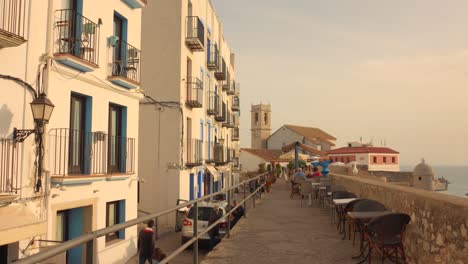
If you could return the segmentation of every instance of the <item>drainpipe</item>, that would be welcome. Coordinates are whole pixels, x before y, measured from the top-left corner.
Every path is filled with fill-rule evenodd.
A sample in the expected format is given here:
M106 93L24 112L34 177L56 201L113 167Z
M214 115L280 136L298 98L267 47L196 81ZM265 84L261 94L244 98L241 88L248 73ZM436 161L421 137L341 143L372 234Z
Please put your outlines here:
M45 59L45 68L46 72L45 77L43 74L43 79L42 92L47 94L49 90L49 83L52 63L53 41L52 42L53 34L53 0L48 0L48 6L46 36ZM38 173L44 172L44 176L48 178L44 180L44 193L45 207L46 213L45 211L46 222L49 223L50 201L50 193L51 185L49 169L47 163L44 163L44 156L41 161L41 166L42 171ZM46 145L47 137L43 137L47 130L47 124L42 125L42 135L41 133L42 141L42 148L44 149ZM52 234L46 233L45 237L49 237Z

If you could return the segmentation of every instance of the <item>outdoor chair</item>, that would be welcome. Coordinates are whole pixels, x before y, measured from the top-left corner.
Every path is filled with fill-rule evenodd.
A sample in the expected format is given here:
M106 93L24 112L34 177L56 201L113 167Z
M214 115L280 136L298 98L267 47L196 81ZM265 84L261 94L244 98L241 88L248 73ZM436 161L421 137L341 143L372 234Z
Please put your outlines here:
M309 204L311 204L311 199L314 192L314 189L311 183L309 182L303 182L301 185L300 189L301 201L301 208L302 206L302 202L304 198L305 197L309 197Z
M291 180L290 182L291 186L290 198L293 199L294 195L299 195L299 196L301 195L300 190L300 185L301 187L300 183L297 183Z
M380 256L383 263L386 258L395 263L406 263L406 258L403 245L404 232L411 219L409 215L402 213L392 213L390 214L381 216L373 220L367 225L365 230L366 238L369 244L369 263L371 263L372 250L375 250Z
M343 186L339 185L325 185L327 188L324 193L325 195L323 198L323 203L325 208L327 208L327 207L332 210L333 210L333 206L331 194L329 197L328 192L334 193L332 192L341 191L345 191L345 189ZM322 187L322 184L321 185Z
M346 216L348 212L352 212L354 208L354 205L359 202L365 199L357 199L350 202L344 207L343 212L344 216L342 219L343 228L345 227L346 223ZM351 224L348 220L349 239L350 239L351 229Z
M370 199L362 199L355 203L352 210L354 212L370 212L385 211L387 210L385 206L381 203L377 201ZM360 232L360 248L362 249L364 241L364 232L363 230L366 223L359 221L360 222L355 222L352 227L353 231L353 246L355 243L356 232Z
M335 213L337 218L338 218L338 222L337 229L340 227L343 215L343 211L341 207L337 206L334 205L333 202L334 199L341 199L354 198L358 197L354 194L350 192L346 191L333 191L331 197L331 207L332 213ZM333 216L333 219L335 219L335 216Z

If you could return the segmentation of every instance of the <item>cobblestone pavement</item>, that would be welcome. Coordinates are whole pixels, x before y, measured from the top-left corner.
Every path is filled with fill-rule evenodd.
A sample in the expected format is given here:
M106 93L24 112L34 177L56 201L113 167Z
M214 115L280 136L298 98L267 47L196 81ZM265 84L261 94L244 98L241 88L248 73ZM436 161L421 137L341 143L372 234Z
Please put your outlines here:
M336 229L336 225L332 225L327 211L317 205L309 207L305 206L301 208L299 199L290 199L288 183L281 179L274 186L271 194L267 195L266 199L261 200L244 221L240 223L234 228L231 238L225 239L211 252L204 259L201 264L236 264L289 263L299 264L306 263L357 263L351 257L358 253L358 245L353 247L352 242L347 240L342 240Z

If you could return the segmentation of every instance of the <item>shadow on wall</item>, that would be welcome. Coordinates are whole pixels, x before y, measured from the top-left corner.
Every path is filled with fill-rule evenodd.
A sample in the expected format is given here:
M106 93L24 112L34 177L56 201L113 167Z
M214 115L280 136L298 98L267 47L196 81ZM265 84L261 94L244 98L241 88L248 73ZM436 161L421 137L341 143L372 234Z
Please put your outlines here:
M7 134L10 130L13 114L7 106L7 105L4 104L0 109L0 138L5 138L8 136Z

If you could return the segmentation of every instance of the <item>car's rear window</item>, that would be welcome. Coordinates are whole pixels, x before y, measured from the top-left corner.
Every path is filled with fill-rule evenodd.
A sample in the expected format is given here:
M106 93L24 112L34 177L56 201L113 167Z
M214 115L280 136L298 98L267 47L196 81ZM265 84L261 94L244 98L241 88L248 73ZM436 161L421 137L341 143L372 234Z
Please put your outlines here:
M209 221L210 214L213 210L213 208L209 207L199 207L198 210L198 220L207 221ZM191 208L189 212L188 217L190 219L194 219L194 208Z

